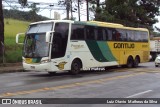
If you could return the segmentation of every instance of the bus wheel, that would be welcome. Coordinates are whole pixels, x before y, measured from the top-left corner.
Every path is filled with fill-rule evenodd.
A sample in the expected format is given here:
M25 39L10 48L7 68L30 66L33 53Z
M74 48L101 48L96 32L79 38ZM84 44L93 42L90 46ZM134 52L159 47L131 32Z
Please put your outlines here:
M135 68L138 67L139 62L139 58L137 56L134 61L134 65L133 65Z
M131 57L129 57L127 61L127 66L128 68L132 68L133 66L133 58Z
M74 60L71 65L71 69L70 73L75 75L79 73L81 68L81 64L79 60Z

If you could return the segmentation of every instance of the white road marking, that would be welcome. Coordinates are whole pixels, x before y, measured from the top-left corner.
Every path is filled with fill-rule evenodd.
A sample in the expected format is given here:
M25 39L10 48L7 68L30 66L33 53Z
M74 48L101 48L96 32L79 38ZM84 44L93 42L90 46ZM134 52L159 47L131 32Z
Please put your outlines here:
M130 96L129 96L125 98L130 98L141 95L147 93L151 92L153 90L148 90L146 91L134 94Z

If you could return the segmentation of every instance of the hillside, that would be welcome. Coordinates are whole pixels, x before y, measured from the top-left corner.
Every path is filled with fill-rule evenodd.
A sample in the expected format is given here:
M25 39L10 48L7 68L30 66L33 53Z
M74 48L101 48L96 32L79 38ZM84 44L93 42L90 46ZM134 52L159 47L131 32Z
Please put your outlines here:
M16 20L14 19L4 19L4 23L5 25L4 30L5 28L4 36L5 40L4 38L5 48L5 58L6 62L19 62L23 60L21 60L22 54L22 45L17 45L15 42L16 34L18 33L22 33L26 31L30 22ZM23 41L23 38L21 38L21 41Z
M3 9L4 17L5 18L10 18L20 20L32 22L46 20L50 19L49 18L39 15L36 13L30 12L32 11L25 11L27 12L23 11L15 10L10 9L12 10Z
M4 19L5 29L4 27L5 31L4 33L5 37L15 37L16 34L21 32L25 32L27 30L28 26L30 23L30 22L16 20L14 19Z

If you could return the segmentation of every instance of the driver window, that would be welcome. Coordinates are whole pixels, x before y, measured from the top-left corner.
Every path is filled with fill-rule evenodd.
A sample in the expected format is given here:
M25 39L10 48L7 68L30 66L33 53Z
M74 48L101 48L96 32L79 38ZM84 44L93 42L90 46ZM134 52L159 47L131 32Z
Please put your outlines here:
M59 23L55 23L55 25L54 32L55 30L54 34L52 43L53 43L52 45L51 58L55 58L64 57L65 55L66 50L67 46L68 36L69 25L68 23L60 22Z

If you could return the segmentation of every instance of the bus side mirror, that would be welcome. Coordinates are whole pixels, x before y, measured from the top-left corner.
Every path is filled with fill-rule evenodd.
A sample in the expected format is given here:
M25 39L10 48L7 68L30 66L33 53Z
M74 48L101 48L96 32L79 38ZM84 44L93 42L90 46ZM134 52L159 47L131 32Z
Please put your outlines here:
M46 42L50 43L51 39L52 36L54 31L49 31L47 32L46 33Z
M26 33L18 33L16 36L16 43L18 44L22 44L24 43L19 43L19 37L20 35L24 35Z

